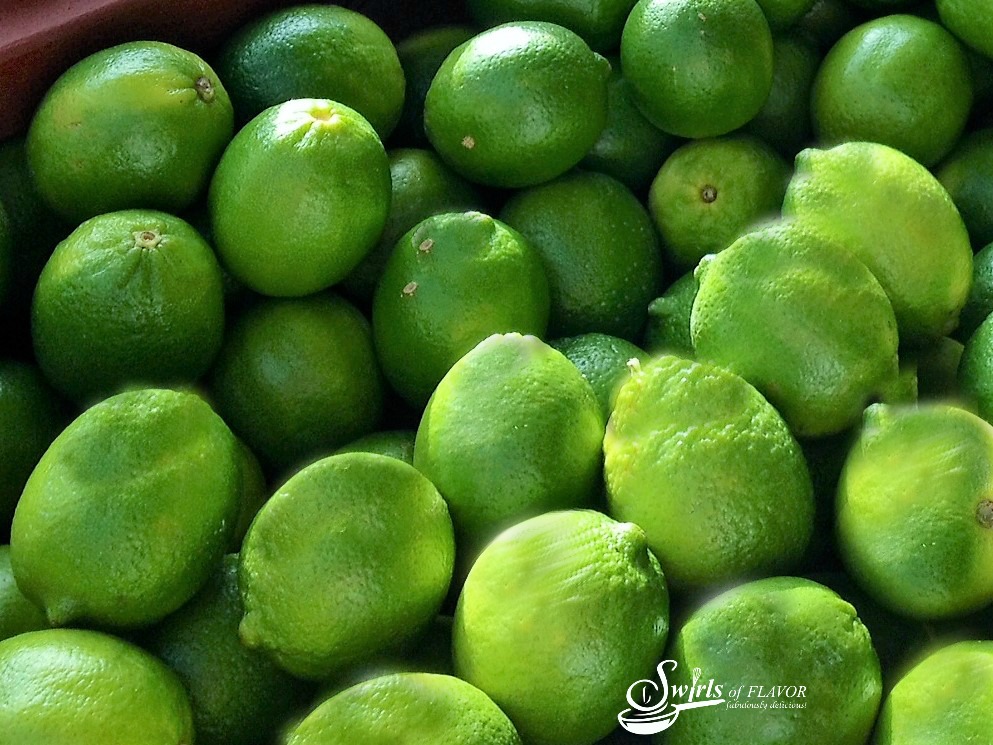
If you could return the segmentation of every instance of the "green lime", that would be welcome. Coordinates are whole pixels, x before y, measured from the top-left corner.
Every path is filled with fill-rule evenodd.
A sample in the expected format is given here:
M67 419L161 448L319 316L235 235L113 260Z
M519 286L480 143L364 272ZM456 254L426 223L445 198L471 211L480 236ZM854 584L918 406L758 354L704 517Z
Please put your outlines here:
M546 21L566 27L580 36L595 51L604 53L616 50L620 42L623 26L636 0L468 0L468 9L478 24L485 27L516 21Z
M966 398L974 404L979 415L989 421L993 422L993 314L984 320L966 342L961 357L957 374L958 385Z
M973 276L968 297L959 317L959 323L954 333L955 337L963 341L967 340L993 311L993 241L975 254L973 258Z
M827 51L843 36L862 21L862 13L846 0L816 0L811 8L795 25L794 30L798 36L807 39L821 55Z
M262 467L255 455L240 439L237 444L239 472L238 492L239 496L239 511L234 530L228 547L230 551L237 552L251 523L258 511L267 499L269 495L266 479Z
M10 548L6 545L0 545L0 641L28 632L46 629L49 625L44 612L26 597L18 588L13 573L10 560Z
M40 372L34 365L12 360L0 360L0 526L8 526L26 481L39 460L60 431L64 422L61 402L45 381Z
M187 602L210 576L227 547L238 513L238 442L211 408L194 393L147 389L118 394L86 410L57 437L30 476L16 509L11 532L11 560L19 588L33 601L44 608L53 626L84 621L119 627L135 627L155 622Z
M436 616L448 589L455 557L452 524L444 501L432 484L413 467L394 458L366 453L352 453L322 459L293 475L260 510L243 544L239 577L245 613L240 626L241 640L251 648L264 649L279 665L297 677L319 680L418 634Z
M77 401L87 402L134 384L163 385L192 383L207 371L221 346L224 327L224 306L221 271L213 251L192 227L177 217L149 210L124 210L88 219L57 247L42 272L33 300L32 331L35 354L46 377L56 389Z
M396 745L463 745L468 742L483 745L521 745L521 740L510 720L486 694L468 683L450 676L424 673L402 673L378 677L356 685L328 699L291 730L286 738L286 745Z
M993 58L993 18L983 0L936 0L936 7L943 25L965 43L988 58Z
M550 346L560 352L572 362L592 387L599 403L604 422L609 418L618 388L627 379L631 365L636 362L640 364L648 362L648 356L645 351L626 340L600 333L591 333L562 338L549 342Z
M453 632L453 652L458 675L486 693L507 713L528 745L585 745L614 730L627 686L650 672L662 654L669 627L669 602L665 579L640 527L616 522L597 511L576 510L547 513L514 525L490 543L473 566L458 601Z
M535 337L512 334L490 336L457 362L441 381L428 403L416 435L414 465L438 487L449 506L459 541L461 569L467 568L482 547L501 530L521 520L549 510L590 505L600 489L604 421L593 389L568 359Z
M887 697L880 713L873 745L930 745L934 743L955 743L982 742L989 737L988 711L993 699L993 641L963 641L937 650L926 656L900 678Z
M620 181L634 191L641 192L648 186L664 160L675 146L676 138L664 133L649 122L637 107L630 83L622 76L619 58L611 57L609 61L612 69L607 82L607 119L599 137L579 165L585 169L604 173Z
M892 308L879 282L853 254L809 233L795 222L774 224L740 238L729 248L697 267L699 287L691 312L691 336L697 357L733 371L758 388L781 413L793 432L800 436L821 436L839 432L856 423L866 404L897 378L897 326Z
M728 138L699 140L682 145L663 164L652 184L648 203L651 214L661 235L664 254L676 266L684 271L695 266L703 256L722 251L755 224L778 214L791 173L790 166L769 146L751 135L736 135Z
M645 308L661 289L662 267L658 241L649 216L641 202L620 182L604 174L589 172L572 172L553 181L514 194L500 213L501 219L522 234L541 255L548 278L551 295L551 312L548 329L551 336L565 336L596 332L631 340L639 338L646 321Z
M102 50L75 64L52 85L35 113L26 140L28 161L39 192L56 211L76 222L102 213L137 207L177 211L185 209L201 194L221 153L233 134L233 113L228 95L212 69L198 55L168 44L151 41L137 41Z
M455 49L442 64L431 85L425 100L425 130L431 143L446 162L468 179L492 186L523 187L544 182L573 168L593 146L606 122L608 62L593 51L572 31L552 23L536 21L505 24L483 32Z
M139 648L118 638L89 630L53 629L26 633L0 643L0 725L8 742L29 745L193 745L194 733L189 701L180 681L164 664Z
M621 61L624 75L631 85L637 104L647 119L664 131L682 137L702 138L723 135L745 124L757 114L770 93L773 71L773 47L770 29L759 5L753 0L639 0L627 20L621 41Z
M436 26L417 32L408 37L396 47L406 81L406 94L400 120L392 139L425 148L429 143L424 127L424 108L426 95L435 76L444 61L453 50L473 37L476 31L469 26Z
M918 382L918 394L920 399L953 399L959 396L957 373L965 347L960 341L948 337L944 337L920 350L910 357L916 365Z
M772 31L777 32L790 28L809 12L814 5L815 0L758 0L758 3L764 14Z
M179 677L189 694L197 745L253 745L275 734L285 718L303 698L306 688L280 669L262 653L246 648L239 639L238 630L243 610L238 587L238 555L229 554L201 591L183 607L148 631L141 639L142 646L165 662Z
M849 572L877 601L903 615L923 619L954 617L993 603L993 504L988 498L993 485L993 426L961 408L940 404L923 405L918 408L875 405L867 410L863 429L846 462L838 494L837 525L839 548Z
M314 458L323 456L351 440L374 430L382 411L382 385L368 321L352 306L335 295L323 294L299 299L266 299L251 307L233 324L212 374L210 388L220 413L267 467L285 469L301 465Z
M826 150L806 149L797 156L795 175L789 184L783 206L784 215L795 217L804 228L847 249L869 267L887 293L898 321L902 343L919 343L946 335L956 326L960 310L966 302L972 277L972 250L964 224L950 196L933 175L907 155L884 145L867 142L852 142Z
M687 712L665 735L666 745L781 745L797 743L812 745L865 745L871 731L881 698L880 666L868 633L852 606L823 585L795 577L777 577L747 583L723 593L693 612L675 635L669 651L672 663L667 682L677 691L697 684L697 671L703 671L700 686L711 692L710 679L722 692L707 694L713 698L724 697L727 703Z
M648 320L642 346L651 354L670 353L685 357L692 357L694 353L690 332L690 321L693 303L698 289L697 282L693 271L689 271L676 280L662 295L651 302L648 308Z
M227 269L249 288L266 295L299 296L313 293L341 281L374 246L385 226L390 202L390 171L387 155L375 131L359 113L341 104L325 99L299 99L267 109L239 131L225 151L211 183L209 198L215 244Z
M377 288L373 304L372 323L376 349L385 375L397 392L412 406L422 408L441 379L462 356L491 334L515 331L540 336L545 334L549 317L549 285L542 263L542 256L520 234L500 221L475 211L436 215L423 220L398 241Z
M911 15L891 15L862 24L846 34L829 52L821 65L813 88L811 108L814 128L819 140L830 145L850 141L869 141L885 144L902 151L926 166L932 166L951 150L963 132L973 102L973 92L969 62L959 42L939 24Z
M355 452L365 452L392 457L412 465L416 432L411 430L397 430L395 431L375 432L357 439L339 448L335 454Z
M993 127L969 133L943 162L936 175L951 197L960 213L974 245L983 246L993 242L993 188L989 175L993 169Z
M779 414L753 387L732 372L663 354L644 367L635 367L618 393L604 441L605 475L610 515L640 525L673 587L704 587L791 569L807 549L813 526L812 485L802 451Z
M247 122L269 107L295 99L316 98L334 100L360 113L385 140L397 123L403 105L405 85L403 70L392 42L377 24L362 14L336 5L304 4L276 11L257 19L241 29L227 41L220 53L217 70L228 87L236 114L242 122Z

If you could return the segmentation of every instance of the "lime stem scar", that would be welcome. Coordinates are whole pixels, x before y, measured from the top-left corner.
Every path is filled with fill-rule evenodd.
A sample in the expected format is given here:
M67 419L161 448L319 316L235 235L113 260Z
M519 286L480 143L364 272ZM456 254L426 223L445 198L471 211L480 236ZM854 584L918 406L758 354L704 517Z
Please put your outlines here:
M718 194L717 189L711 185L705 185L701 190L700 194L703 201L709 204L716 201Z
M157 231L151 230L135 231L133 235L135 242L134 247L141 249L151 249L156 247L161 241L161 236Z
M205 103L211 103L215 97L215 88L209 79L205 76L201 76L195 81L194 86L197 92L198 97Z
M984 528L993 529L993 501L987 499L980 502L977 507L976 514L976 519Z

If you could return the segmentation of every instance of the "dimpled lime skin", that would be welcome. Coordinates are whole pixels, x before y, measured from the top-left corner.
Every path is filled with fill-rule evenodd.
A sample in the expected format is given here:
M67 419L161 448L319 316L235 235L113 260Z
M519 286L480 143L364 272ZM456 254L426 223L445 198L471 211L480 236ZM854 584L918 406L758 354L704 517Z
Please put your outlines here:
M73 629L54 629L26 633L0 643L0 724L6 742L24 745L193 745L194 734L190 704L180 681L163 663L128 642L99 632Z
M621 41L621 63L625 77L630 82L637 105L648 120L665 132L682 137L699 138L719 136L744 125L758 113L771 90L773 75L773 43L769 26L758 4L752 0L640 0L628 17Z
M324 702L288 733L285 745L396 745L463 745L470 742L491 745L521 745L520 737L509 719L486 694L468 683L452 676L426 673L399 673L378 677L358 684L341 692Z
M604 442L606 483L610 516L642 527L672 586L701 587L790 570L803 554L812 533L814 506L811 479L800 447L775 409L749 384L729 371L664 354L631 375L619 390Z
M690 316L691 336L697 358L732 370L757 388L777 408L797 436L820 436L839 432L856 423L869 400L898 376L896 318L882 288L866 267L850 253L806 233L794 223L780 223L746 235L697 269L699 287Z
M608 62L589 48L578 35L556 24L535 21L505 24L483 32L455 49L442 64L425 99L425 130L431 143L445 161L465 177L486 185L512 188L530 186L556 177L579 163L597 139L606 122Z
M805 229L821 235L851 252L872 271L888 295L899 324L901 342L920 342L935 339L954 329L969 292L972 274L972 249L963 221L949 194L925 168L906 155L884 145L865 142L852 142L826 150L806 149L797 156L795 174L788 187L783 206L783 215L795 217Z
M0 641L27 632L48 628L48 622L42 610L24 596L17 586L13 574L10 562L10 546L0 545Z
M977 51L989 58L993 58L993 20L982 0L936 0L936 6L943 25L964 42Z
M953 200L961 214L974 246L980 247L993 242L993 184L988 176L993 167L993 128L987 128L970 133L962 139L937 170L936 175Z
M27 155L35 183L46 202L68 219L78 222L95 215L132 207L149 207L176 212L190 206L206 187L215 164L233 134L233 110L226 91L212 69L197 55L169 44L142 40L104 49L75 64L52 85L34 116L26 140ZM196 84L202 78L209 82L210 94L199 95Z
M308 466L290 478L260 510L243 544L239 577L245 612L240 628L241 639L248 647L264 649L280 666L298 678L320 680L382 650L417 635L436 616L447 591L454 563L454 536L446 504L433 485L413 467L394 458L365 452L331 456Z
M29 478L15 513L11 534L11 561L18 586L32 600L44 608L53 626L85 621L115 627L135 627L155 622L182 605L200 588L220 561L238 517L239 444L222 421L197 394L145 388L116 395L86 410L56 438Z
M962 641L942 648L927 655L897 681L888 695L880 712L873 745L929 745L940 742L955 743L982 743L990 738L989 712L993 702L993 641Z
M240 130L223 154L210 186L209 201L215 244L224 264L234 277L258 293L277 296L302 296L324 289L342 280L373 247L385 225L390 203L391 185L388 157L376 132L360 114L342 104L322 99L299 99L268 108Z
M487 547L471 570L457 606L453 636L453 650L457 674L488 694L512 719L524 741L532 745L589 745L615 729L627 687L650 674L662 653L669 629L669 602L665 578L639 527L615 521L596 511L574 510L547 513L510 527Z
M423 220L398 240L377 287L372 310L372 324L377 353L384 373L392 385L411 405L422 408L441 379L455 363L481 341L493 334L516 331L543 337L549 323L549 288L541 255L520 233L490 216L476 212L440 214Z
M882 695L880 667L867 630L857 616L855 608L826 587L809 580L791 577L776 577L743 584L716 597L692 613L674 636L668 653L678 666L669 679L670 685L690 685L693 668L701 668L704 681L713 678L728 699L728 691L744 686L738 699L748 704L750 686L764 686L766 695L773 686L806 686L805 697L788 700L805 701L806 709L730 709L722 704L690 712L655 742L667 745L770 745L864 745L872 728Z
M993 426L968 411L944 404L933 404L919 408L891 408L881 404L868 409L862 433L850 452L840 481L836 506L838 546L849 572L874 599L900 614L925 620L963 615L993 603L993 529L983 525L977 512L993 490Z
M689 271L671 284L661 296L650 303L648 309L648 320L642 345L650 354L669 353L692 359L694 352L690 332L690 320L693 304L698 288L694 272Z
M460 542L460 551L474 553L501 530L518 521L548 510L590 505L600 488L604 421L593 388L567 358L535 337L512 334L490 336L457 362L440 383L428 403L418 429L413 464L435 484L448 503Z
M482 26L491 26L512 21L529 20L538 20L556 23L570 29L582 37L595 51L604 53L616 50L626 18L636 0L469 0L468 7L474 19Z
M609 335L597 333L591 333L550 341L550 345L568 358L577 368L593 388L606 422L612 410L614 400L619 388L628 377L630 364L636 363L647 363L649 358L646 352L628 341Z
M412 430L393 430L395 431L375 432L357 439L339 448L334 454L354 452L365 452L392 457L412 465L416 432Z

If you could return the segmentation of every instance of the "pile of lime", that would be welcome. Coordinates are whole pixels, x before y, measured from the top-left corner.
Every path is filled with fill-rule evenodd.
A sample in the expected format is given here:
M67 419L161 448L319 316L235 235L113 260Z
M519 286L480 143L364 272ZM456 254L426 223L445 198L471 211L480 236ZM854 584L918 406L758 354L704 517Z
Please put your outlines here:
M257 17L215 47L192 50L136 39L78 60L51 85L24 135L0 144L0 740L11 745L577 745L649 742L666 745L992 745L993 663L993 8L984 0L471 0L447 24L390 37L372 18L337 4L297 5Z

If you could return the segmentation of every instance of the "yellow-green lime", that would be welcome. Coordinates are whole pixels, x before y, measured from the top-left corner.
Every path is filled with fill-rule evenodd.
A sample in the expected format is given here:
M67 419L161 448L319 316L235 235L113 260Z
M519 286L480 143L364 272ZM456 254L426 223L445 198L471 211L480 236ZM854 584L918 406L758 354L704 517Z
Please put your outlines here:
M341 288L352 296L363 301L371 301L377 284L398 240L421 221L435 214L473 210L482 208L482 199L473 186L446 166L431 150L412 149L396 149L389 153L391 188L390 208L385 226L376 244L343 281Z
M590 333L571 337L565 337L549 342L550 346L565 355L577 368L592 387L599 403L605 421L609 418L618 389L627 378L632 364L648 363L648 356L646 352L628 341L609 335L597 333Z
M739 374L767 397L798 436L821 436L840 432L857 422L866 404L892 384L898 375L897 355L898 343L896 317L882 287L865 265L847 251L811 233L795 222L782 222L745 235L727 249L699 265L696 275L699 285L690 316L691 337L697 357Z
M879 403L869 408L859 437L847 459L838 492L837 529L839 551L849 572L874 599L901 615L924 619L956 617L993 603L993 502L988 498L993 487L993 426L966 410L941 403L911 407L890 407Z
M222 261L235 278L260 294L280 296L306 296L340 282L374 246L386 223L390 201L390 171L387 155L374 129L356 110L328 99L296 99L267 109L240 130L224 153L211 181L209 200L215 244Z
M38 190L54 209L75 223L102 213L136 207L178 211L190 206L206 186L217 160L233 134L233 111L228 95L214 71L198 55L172 45L153 41L136 41L104 49L71 66L50 88L33 116L26 142L28 161Z
M228 553L220 566L201 591L183 607L152 628L140 638L142 646L164 662L179 676L190 697L197 745L254 745L274 735L286 717L304 698L307 688L280 669L262 652L246 648L239 639L238 630L243 610L238 587L238 555Z
M571 361L536 337L513 333L489 337L460 359L443 378L425 408L415 442L414 465L436 485L448 504L459 540L460 568L466 570L481 548L501 530L524 519L549 510L590 505L600 488L604 420L593 389Z
M543 336L549 324L549 284L540 254L522 235L498 220L476 211L440 214L423 220L398 241L380 279L373 302L372 325L378 358L391 385L411 405L421 409L450 368L478 343L495 333L515 332Z
M375 429L382 411L382 385L368 321L350 303L328 292L306 298L262 300L243 313L231 327L210 380L210 390L222 416L268 468L285 469L303 464Z
M976 253L973 257L973 276L968 297L959 317L959 323L953 334L958 340L967 341L981 324L993 311L993 241Z
M425 99L425 130L431 143L445 161L465 177L483 184L502 187L526 187L554 178L576 165L595 143L606 122L608 63L572 31L552 23L532 21L504 24L483 32L453 50L438 70Z
M286 745L395 745L463 745L468 742L483 745L521 745L521 740L510 720L486 694L468 683L452 676L426 673L399 673L378 677L355 685L325 701L287 734Z
M993 20L982 0L936 0L936 7L942 23L947 28L962 41L988 58L993 58Z
M669 684L676 689L696 684L697 669L702 672L701 685L712 678L729 703L705 707L684 716L657 741L670 745L780 745L799 743L810 745L864 745L872 729L882 693L880 666L868 632L858 617L855 608L826 587L809 580L792 577L776 577L743 584L720 595L693 611L676 633L668 653L674 664L667 674Z
M972 273L972 252L966 228L949 194L926 168L896 149L870 142L851 142L826 150L806 149L797 156L795 173L788 187L782 213L795 218L807 230L836 243L864 262L882 285L893 306L903 343L918 343L941 337L956 327L960 311L968 296Z
M989 174L993 169L993 127L971 132L961 141L942 163L936 174L939 180L951 197L960 213L974 245L981 247L993 242L993 186L990 182Z
M890 15L870 21L851 30L835 44L822 62L812 91L811 112L815 133L820 141L828 145L851 141L869 141L885 144L902 151L925 166L932 166L951 150L963 132L973 102L973 90L969 63L963 47L950 33L936 23L912 15Z
M514 21L545 21L561 25L578 34L595 51L603 53L615 51L619 45L624 22L637 0L469 0L468 8L475 21L482 26L487 27Z
M636 196L619 181L605 174L578 171L516 194L505 204L499 217L517 230L537 249L545 266L551 293L551 312L548 329L550 336L567 336L595 332L612 335L629 340L639 339L645 324L647 304L659 293L663 273L659 243L648 213Z
M127 210L100 215L86 221L58 245L43 270L33 297L32 332L35 354L47 379L62 393L80 402L89 402L131 385L191 384L207 371L221 346L224 327L224 304L221 269L211 248L189 224L174 216L150 210Z
M693 268L703 256L723 250L756 223L778 214L791 173L789 165L768 145L751 135L736 135L728 138L698 140L682 145L664 163L652 183L648 204L653 219L660 232L664 256L682 271Z
M11 532L11 561L19 588L43 609L52 625L88 622L106 626L133 627L151 624L183 605L205 583L226 550L238 516L238 443L227 427L202 399L193 393L151 389L126 392L109 398L84 412L55 439L32 473L17 506Z
M304 4L278 10L253 21L241 29L226 42L219 55L217 69L228 88L236 114L242 122L247 122L267 108L293 99L320 98L337 101L359 112L385 140L397 123L404 101L405 82L403 70L392 42L375 22L358 12L336 5Z
M490 543L473 566L458 601L453 632L453 650L457 674L489 695L507 713L528 745L589 745L615 728L627 686L650 673L662 654L669 628L669 597L663 572L648 546L644 532L637 525L616 522L597 511L575 510L546 513L513 526Z
M282 668L297 677L320 680L419 634L437 614L448 589L454 563L454 538L447 506L433 485L412 466L390 457L366 453L350 453L321 459L292 476L260 510L242 546L239 578L245 613L240 625L240 637L248 647L265 650Z
M694 353L690 332L690 321L693 304L698 287L693 271L689 271L671 284L661 296L650 303L648 309L648 319L642 345L650 354L668 353L691 358Z
M744 125L758 113L770 92L773 73L773 44L769 26L759 5L753 0L639 0L626 21L621 42L621 62L624 75L630 84L637 104L647 119L665 132L683 137L700 138L723 135Z
M705 587L792 569L804 553L812 533L814 508L811 479L800 447L777 411L745 380L720 368L664 354L642 367L635 367L618 392L604 441L605 471L609 512L613 518L635 523L645 531L647 541L673 587Z
M880 712L873 745L929 745L940 742L955 743L982 742L989 738L988 712L993 699L993 642L985 641L964 641L943 647L926 656L900 678L888 695Z
M22 745L194 745L194 733L190 705L181 682L162 662L130 643L99 632L73 629L53 629L26 633L0 643L0 724L6 741Z
M9 545L0 545L0 641L28 632L46 629L49 625L44 612L21 592L17 586L11 566Z
M391 431L376 432L359 438L339 448L335 453L363 452L372 453L392 457L413 465L413 455L416 432L412 430L395 430Z

